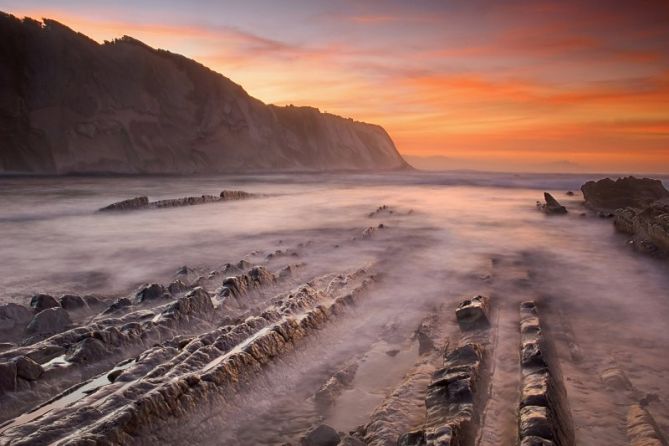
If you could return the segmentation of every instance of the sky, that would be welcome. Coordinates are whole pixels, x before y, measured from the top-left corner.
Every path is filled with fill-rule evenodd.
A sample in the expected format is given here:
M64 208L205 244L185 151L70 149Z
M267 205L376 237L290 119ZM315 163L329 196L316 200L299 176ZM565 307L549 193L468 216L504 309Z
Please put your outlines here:
M581 1L517 0L357 0L215 0L184 1L0 0L0 10L19 16L52 18L100 42L127 35L159 48L186 55L225 75L266 103L315 106L324 111L383 125L403 155L428 157L427 166L455 169L663 173L669 172L669 0L585 0Z

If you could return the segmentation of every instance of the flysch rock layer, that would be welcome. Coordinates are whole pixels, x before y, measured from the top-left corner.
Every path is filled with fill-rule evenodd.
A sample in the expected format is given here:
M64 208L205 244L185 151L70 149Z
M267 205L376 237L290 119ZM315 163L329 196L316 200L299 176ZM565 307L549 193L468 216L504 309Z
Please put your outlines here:
M113 203L98 210L100 211L121 211L145 209L190 206L217 202L242 200L257 197L257 195L237 190L223 190L218 196L210 195L192 196L173 199L167 199L150 202L147 196L141 196Z
M224 326L186 340L174 346L167 344L148 349L109 383L72 404L58 408L33 421L4 428L0 441L1 445L36 445L53 443L73 445L96 444L136 444L141 434L142 442L151 443L151 432L170 422L197 413L207 407L219 407L232 399L260 373L263 366L292 351L301 340L352 305L372 280L369 276L354 274L355 280L345 280L346 285L331 284L332 276L326 285L316 280L274 298L271 305L259 316L251 316L240 324Z
M316 108L267 105L252 97L239 85L193 60L164 50L158 50L127 36L101 44L53 20L20 19L0 12L0 130L0 172L23 172L57 174L75 173L207 173L291 170L296 171L397 169L408 168L386 131L381 127L321 112Z
M519 445L524 446L542 445L574 446L574 435L570 412L567 406L566 393L549 355L536 304L532 300L520 304L520 320L521 342L520 350L521 372L521 395L519 409Z
M35 361L46 371L28 384L20 380L12 381L14 385L0 387L0 399L6 409L3 413L4 420L40 400L54 395L67 387L92 376L117 361L134 356L157 343L163 343L176 337L199 332L211 328L221 316L220 312L231 313L227 300L235 298L235 308L245 307L242 297L252 290L275 283L279 277L260 266L250 267L247 272L226 278L214 297L214 303L220 304L216 308L209 293L201 287L197 287L174 300L165 287L157 284L150 284L142 287L134 298L135 304L129 299L123 298L128 305L113 304L88 324L68 330L31 345L10 349L0 353L0 363L25 357ZM157 300L160 306L148 309L141 304ZM51 364L52 360L62 358L58 364Z
M634 405L629 408L627 419L627 431L630 446L667 446L667 440L660 430L655 421L646 408L639 405Z
M445 352L443 367L435 371L428 386L425 402L426 410L425 423L423 428L402 434L398 440L399 446L474 446L479 423L479 416L484 406L487 393L487 378L486 362L491 349L489 328L487 324L487 315L489 304L489 299L480 295L473 299L467 299L460 304L456 316L463 334L458 344L454 349ZM486 324L479 324L485 318ZM469 308L464 313L462 308ZM473 312L477 316L472 318Z

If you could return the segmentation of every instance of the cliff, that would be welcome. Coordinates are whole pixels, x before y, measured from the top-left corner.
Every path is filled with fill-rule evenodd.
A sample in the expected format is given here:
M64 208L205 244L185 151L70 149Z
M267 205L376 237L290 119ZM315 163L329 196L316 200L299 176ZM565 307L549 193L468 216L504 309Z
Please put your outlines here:
M247 94L241 86L194 61L167 51L154 49L130 37L100 44L53 20L35 21L0 13L0 171L56 174L109 172L120 173L200 173L303 170L307 171L394 169L407 167L384 128L325 113L310 107L282 107L267 105Z

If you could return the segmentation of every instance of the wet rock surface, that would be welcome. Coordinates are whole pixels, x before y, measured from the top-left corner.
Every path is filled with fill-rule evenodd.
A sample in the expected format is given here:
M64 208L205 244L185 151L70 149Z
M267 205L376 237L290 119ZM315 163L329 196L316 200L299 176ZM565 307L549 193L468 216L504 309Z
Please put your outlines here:
M544 196L545 203L537 202L537 208L541 211L548 215L562 215L568 213L567 209L563 206L549 193L545 191Z
M519 410L519 440L521 444L553 444L563 446L574 446L574 436L571 417L566 400L566 394L546 340L541 325L537 307L535 301L527 301L520 304L520 322L521 342L520 351L521 373L521 396Z
M72 323L72 322L66 310L58 306L59 307L46 309L36 314L29 323L26 328L27 333L35 335L45 335L57 333L62 331Z
M661 181L649 178L636 178L631 176L629 177L619 178L615 181L609 178L605 178L598 181L590 181L584 184L581 188L585 201L586 206L595 210L612 212L620 208L630 207L639 208L644 208L656 201L665 198L669 198L669 192L663 185Z
M148 197L144 196L126 200L111 204L98 210L101 211L124 211L145 209L166 208L188 206L227 201L241 200L254 198L259 195L237 190L224 190L218 195L209 195L193 196L171 199L167 199L155 201L149 201Z

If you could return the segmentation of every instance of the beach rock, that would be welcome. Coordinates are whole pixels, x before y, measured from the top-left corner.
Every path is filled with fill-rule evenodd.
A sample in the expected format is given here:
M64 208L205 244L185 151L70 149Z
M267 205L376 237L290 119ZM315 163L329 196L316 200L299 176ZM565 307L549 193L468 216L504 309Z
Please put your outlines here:
M166 299L171 297L169 293L165 288L165 287L159 284L154 283L143 286L135 295L136 302L140 303L153 300L160 299Z
M254 195L243 191L237 190L223 190L220 194L220 199L225 201L230 200L239 200L246 199L254 197Z
M468 299L459 304L456 310L456 317L459 325L462 330L469 330L489 327L488 313L489 315L489 301L487 297L479 295L471 299Z
M30 334L34 334L41 335L58 333L64 330L72 323L68 314L64 309L59 306L57 307L44 310L35 315L28 325L26 330Z
M75 363L84 363L93 362L101 359L110 354L109 353L104 344L100 340L93 338L86 338L75 345L71 351L67 353L66 358L69 361Z
M104 314L114 313L115 312L124 308L128 307L132 305L132 302L127 298L118 298L115 302L110 305L103 313Z
M114 203L99 209L99 211L120 211L140 209L148 207L149 201L147 196L141 196L133 198Z
M24 306L12 303L7 303L9 304L0 305L0 331L13 330L20 328L23 329L27 323L33 318L33 312Z
M174 294L178 294L184 292L188 290L188 286L182 281L178 279L168 285L168 289L169 293Z
M78 310L86 307L86 303L84 299L80 296L76 295L64 295L59 298L60 305L67 310Z
M53 296L45 294L37 294L32 297L30 304L31 307L34 308L36 313L37 313L48 308L60 307L59 303Z
M24 356L20 356L14 361L16 362L17 376L26 380L31 381L37 380L41 376L44 371L41 365L29 358Z
M337 446L340 441L340 437L336 430L325 424L320 424L320 425L313 427L306 432L300 441L300 446Z
M548 192L544 192L545 203L537 202L537 208L548 215L562 215L568 213L567 209L563 206Z
M665 204L658 202L643 209L629 207L624 209L619 209L615 212L614 223L614 227L619 231L634 236L633 245L636 249L645 252L653 252L659 250L669 254L669 204Z
M16 390L17 384L17 367L15 361L9 361L7 362L0 362L0 396L8 392L12 392Z
M629 177L619 178L614 181L609 178L605 178L598 181L590 181L586 183L581 187L585 200L586 206L592 209L602 211L613 211L620 208L630 207L639 208L644 208L656 201L665 198L669 198L669 191L665 188L660 180L648 178L636 178L631 176Z

